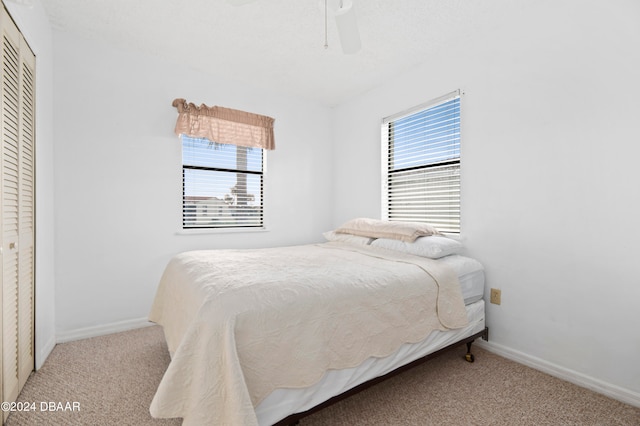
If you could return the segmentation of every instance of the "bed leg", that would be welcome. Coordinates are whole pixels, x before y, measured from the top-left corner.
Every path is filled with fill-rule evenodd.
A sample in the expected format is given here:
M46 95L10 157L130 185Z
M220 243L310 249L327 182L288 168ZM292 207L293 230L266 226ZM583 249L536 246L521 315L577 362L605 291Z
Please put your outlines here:
M465 355L465 359L466 361L471 363L475 360L474 356L471 352L471 346L474 341L473 340L471 341L466 343L467 348L467 352Z

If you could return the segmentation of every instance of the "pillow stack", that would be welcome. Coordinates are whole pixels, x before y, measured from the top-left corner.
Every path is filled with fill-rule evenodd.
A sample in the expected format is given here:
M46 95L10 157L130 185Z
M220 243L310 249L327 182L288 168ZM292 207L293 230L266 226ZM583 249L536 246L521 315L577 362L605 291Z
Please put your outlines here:
M418 256L436 259L453 254L459 254L464 247L460 242L446 237L430 224L415 222L403 222L387 221L365 218L357 218L347 222L334 231L330 231L323 234L328 241L338 241L360 245L369 245L390 250L398 251Z

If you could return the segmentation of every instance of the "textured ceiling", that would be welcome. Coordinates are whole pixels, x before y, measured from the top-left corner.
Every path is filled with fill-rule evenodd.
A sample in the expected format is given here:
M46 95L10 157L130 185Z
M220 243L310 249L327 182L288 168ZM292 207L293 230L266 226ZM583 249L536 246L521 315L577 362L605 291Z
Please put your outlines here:
M526 2L509 0L353 0L363 48L354 55L342 54L335 24L330 14L328 29L329 49L324 48L325 29L323 0L260 0L241 6L233 6L225 0L41 0L54 29L152 54L183 63L210 74L309 99L331 106L339 104L430 58L439 51L491 29L512 10Z

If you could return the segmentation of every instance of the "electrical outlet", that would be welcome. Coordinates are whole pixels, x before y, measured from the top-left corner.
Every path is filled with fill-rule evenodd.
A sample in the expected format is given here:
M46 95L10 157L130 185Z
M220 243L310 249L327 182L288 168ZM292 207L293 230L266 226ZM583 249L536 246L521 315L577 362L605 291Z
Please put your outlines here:
M490 303L500 305L501 303L501 291L502 290L498 289L491 288L490 295Z

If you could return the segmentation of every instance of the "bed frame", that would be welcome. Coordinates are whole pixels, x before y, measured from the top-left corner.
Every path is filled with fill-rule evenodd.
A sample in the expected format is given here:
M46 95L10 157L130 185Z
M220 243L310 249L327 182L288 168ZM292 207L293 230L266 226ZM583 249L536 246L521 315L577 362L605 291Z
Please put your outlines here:
M303 412L292 414L285 418L277 422L274 426L288 426L297 425L301 419L320 410L360 392L376 384L384 381L388 379L423 363L453 348L466 344L467 348L467 352L463 358L468 362L474 362L475 358L471 351L471 346L475 339L480 338L487 341L489 340L489 330L486 326L482 331L461 340L400 367L382 376L377 377L361 384L329 399L322 403Z

